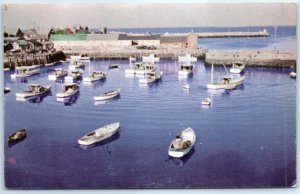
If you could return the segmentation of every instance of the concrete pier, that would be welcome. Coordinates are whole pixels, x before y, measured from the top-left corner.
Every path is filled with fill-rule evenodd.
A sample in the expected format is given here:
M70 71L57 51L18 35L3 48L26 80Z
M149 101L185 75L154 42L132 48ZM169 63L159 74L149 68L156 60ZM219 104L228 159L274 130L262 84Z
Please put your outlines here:
M222 64L228 65L232 65L233 62L242 62L249 66L255 66L276 67L286 67L295 66L296 64L296 54L292 53L277 52L269 51L244 51L236 52L216 51L211 51L206 53L205 62L205 64L224 65Z

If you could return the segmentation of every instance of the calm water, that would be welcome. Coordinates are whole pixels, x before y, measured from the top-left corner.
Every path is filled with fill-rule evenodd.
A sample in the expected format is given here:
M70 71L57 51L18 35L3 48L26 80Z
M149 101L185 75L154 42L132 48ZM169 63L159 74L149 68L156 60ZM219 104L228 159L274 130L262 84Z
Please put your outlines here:
M125 76L124 70L129 67L129 60L101 60L91 61L84 71L84 77L94 70L102 70L107 72L107 80L90 85L86 85L79 81L81 93L64 102L57 101L55 96L62 88L63 81L49 81L47 77L52 68L43 68L41 74L22 80L12 81L9 76L13 72L5 72L4 77L7 86L11 87L12 91L5 95L5 137L20 128L27 127L28 135L26 139L10 147L5 144L5 176L6 186L10 188L205 188L228 187L284 187L293 185L296 175L295 169L296 161L295 141L296 117L296 81L288 76L290 69L262 68L246 68L245 74L246 78L245 83L232 91L212 91L205 88L211 79L211 69L200 61L196 62L193 77L178 78L177 72L180 65L173 60L161 60L158 66L164 73L162 80L149 86L139 85L137 77ZM178 132L190 126L196 131L197 139L192 152L182 159L169 158L167 152L170 141ZM76 141L85 134L103 125L119 121L122 125L119 133L106 141L89 147L79 146ZM28 83L52 84L52 93L26 102L16 100L15 93L24 90ZM101 104L93 102L93 95L121 87L121 97ZM200 103L201 99L209 96L213 99L211 107L202 107ZM223 67L214 67L214 80L226 73ZM119 69L107 70L108 65L115 63L121 64ZM188 92L180 86L186 81L192 86ZM232 38L233 42L241 40ZM255 43L261 42L257 38ZM62 66L67 68L68 64Z

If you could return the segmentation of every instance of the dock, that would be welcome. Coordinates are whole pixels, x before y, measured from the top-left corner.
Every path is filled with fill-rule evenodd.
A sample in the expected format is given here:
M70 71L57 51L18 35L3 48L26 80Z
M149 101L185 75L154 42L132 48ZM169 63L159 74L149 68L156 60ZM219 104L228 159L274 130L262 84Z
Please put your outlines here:
M212 65L210 64L219 65L232 65L232 63L237 62L242 62L249 66L275 67L287 67L296 66L296 55L295 53L291 53L275 51L256 51L250 50L252 51L226 52L228 51L211 51L206 53L205 60L205 64Z

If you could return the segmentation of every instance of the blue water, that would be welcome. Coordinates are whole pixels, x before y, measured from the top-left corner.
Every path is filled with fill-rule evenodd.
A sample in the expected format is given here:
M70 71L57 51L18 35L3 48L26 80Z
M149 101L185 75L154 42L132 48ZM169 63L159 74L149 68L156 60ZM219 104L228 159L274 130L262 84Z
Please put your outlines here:
M179 78L177 74L180 65L175 60L161 60L157 67L164 72L162 80L149 86L138 84L138 77L126 76L124 72L129 66L129 60L97 60L91 62L84 70L84 77L94 70L102 70L107 72L106 80L89 85L78 81L81 93L64 102L57 101L55 96L62 88L63 81L49 81L47 77L53 68L43 68L42 73L22 80L11 80L9 76L13 72L4 72L4 79L7 86L11 88L11 92L5 95L5 138L18 129L25 127L28 129L28 137L12 146L5 145L5 183L8 188L173 188L203 188L288 187L294 184L296 177L296 152L295 148L296 134L296 81L288 76L290 70L285 68L269 68L247 67L245 73L246 79L244 84L231 91L220 90L216 91L206 89L206 85L211 79L211 68L199 60L195 65L193 76L186 78ZM195 146L187 156L181 159L170 159L167 152L170 142L177 133L189 126L193 128L197 136ZM103 142L89 147L77 145L77 140L85 134L103 125L118 121L122 124L118 134ZM52 92L44 96L24 102L16 100L15 93L24 90L28 83L52 84ZM104 103L94 103L93 95L121 87L121 97ZM223 67L214 67L214 81L226 73ZM207 97L212 97L212 105L208 107L200 106L200 100ZM108 64L120 64L119 69L108 70ZM191 87L189 92L180 86L187 81ZM61 66L67 68L66 63Z

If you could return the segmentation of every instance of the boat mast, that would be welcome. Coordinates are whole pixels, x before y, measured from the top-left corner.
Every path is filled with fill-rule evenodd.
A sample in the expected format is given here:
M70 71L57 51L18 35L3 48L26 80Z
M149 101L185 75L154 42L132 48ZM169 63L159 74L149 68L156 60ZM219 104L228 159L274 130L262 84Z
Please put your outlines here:
M223 64L223 65L227 73L228 76L229 74L229 73L224 63Z
M213 65L212 63L211 70L211 83L213 83L213 72L214 70Z

